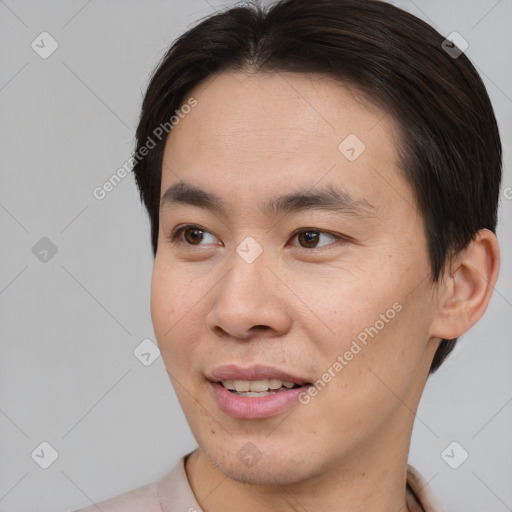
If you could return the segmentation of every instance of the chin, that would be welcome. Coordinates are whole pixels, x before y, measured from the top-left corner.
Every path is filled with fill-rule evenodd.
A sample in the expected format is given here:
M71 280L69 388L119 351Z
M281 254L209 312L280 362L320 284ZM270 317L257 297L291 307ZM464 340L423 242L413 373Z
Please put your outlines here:
M299 483L308 478L308 476L297 472L297 466L284 468L277 468L273 465L262 464L259 468L248 468L234 461L233 463L219 464L217 467L229 478L240 483L250 485L289 485Z
M225 475L231 479L240 483L252 485L287 485L299 483L311 477L310 472L312 468L305 462L303 457L299 460L285 455L287 451L274 447L267 450L268 456L256 450L254 443L247 442L235 451L229 448L219 450L218 446L206 454L211 463Z

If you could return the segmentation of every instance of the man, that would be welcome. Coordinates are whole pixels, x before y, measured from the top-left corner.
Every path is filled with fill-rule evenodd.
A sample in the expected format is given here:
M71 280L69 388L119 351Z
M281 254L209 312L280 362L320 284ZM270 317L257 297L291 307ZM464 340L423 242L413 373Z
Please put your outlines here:
M427 24L391 5L375 0L282 0L266 10L257 6L233 8L206 19L175 41L154 74L145 97L137 135L134 173L151 221L155 259L151 295L152 319L162 358L198 446L159 481L98 504L101 511L283 511L294 510L357 511L441 511L441 507L422 475L406 463L415 415L428 375L438 368L456 342L485 312L498 276L499 250L494 232L501 173L501 146L493 110L482 82L466 56Z

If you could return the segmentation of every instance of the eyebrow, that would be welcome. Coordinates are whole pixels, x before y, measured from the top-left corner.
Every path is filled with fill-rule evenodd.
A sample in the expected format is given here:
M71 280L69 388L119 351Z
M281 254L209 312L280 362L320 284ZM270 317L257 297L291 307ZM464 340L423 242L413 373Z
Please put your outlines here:
M355 216L368 217L375 215L375 207L363 198L356 198L348 192L334 188L331 184L314 190L302 190L272 198L259 205L261 211L271 216L316 209L326 210ZM207 191L182 181L169 187L161 197L160 209L173 204L183 204L190 205L213 211L222 215L226 215L227 205L226 201L214 193Z

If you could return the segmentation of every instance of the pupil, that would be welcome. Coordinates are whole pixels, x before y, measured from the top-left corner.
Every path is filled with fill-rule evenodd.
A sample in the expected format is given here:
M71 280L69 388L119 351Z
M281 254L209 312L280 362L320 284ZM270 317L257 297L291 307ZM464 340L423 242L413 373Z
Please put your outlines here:
M317 233L313 231L306 231L299 234L299 240L301 243L301 245L305 245L301 242L304 242L307 247L313 246L314 247L318 241L318 233Z
M203 234L202 236L203 231L196 229L190 229L185 232L185 237L189 242L189 235L192 234L191 238L192 240L192 244L194 244L194 242L201 241Z

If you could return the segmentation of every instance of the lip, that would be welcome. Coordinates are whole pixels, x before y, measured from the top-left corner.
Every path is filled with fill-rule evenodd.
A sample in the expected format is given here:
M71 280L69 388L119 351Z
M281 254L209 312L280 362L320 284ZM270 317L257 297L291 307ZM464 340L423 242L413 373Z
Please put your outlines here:
M244 368L234 364L229 364L218 367L211 372L207 377L211 382L219 382L225 380L252 380L275 379L287 382L293 382L294 384L303 385L309 382L307 378L294 375L275 367L263 365L254 365Z
M307 379L292 374L271 366L255 365L243 368L233 364L229 364L217 368L207 377L216 403L223 412L237 419L243 419L247 420L268 418L276 415L290 407L300 405L299 395L305 391L309 385ZM278 392L262 397L245 397L237 395L227 390L219 381L226 380L261 380L263 379L275 379L300 385L301 387Z
M299 395L307 389L307 386L282 391L269 395L261 397L243 397L230 392L219 383L215 382L210 382L214 397L218 405L223 412L235 418L248 420L268 418L277 415L288 407L300 405L299 399Z

